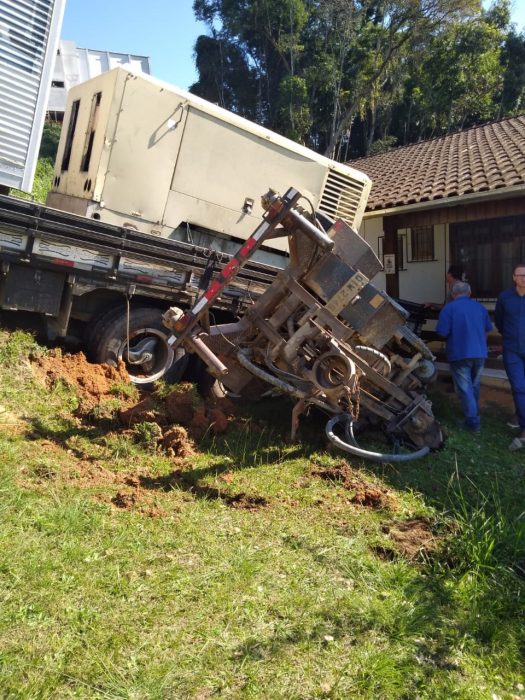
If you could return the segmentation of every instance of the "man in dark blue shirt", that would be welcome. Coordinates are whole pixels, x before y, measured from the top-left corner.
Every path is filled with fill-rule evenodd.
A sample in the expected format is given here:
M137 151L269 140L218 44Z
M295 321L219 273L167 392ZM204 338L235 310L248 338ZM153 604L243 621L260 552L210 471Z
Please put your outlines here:
M498 298L495 310L495 321L497 329L501 333L503 342L503 359L505 368L512 390L516 411L517 421L521 431L519 437L512 441L510 448L514 450L525 446L525 263L521 263L515 266L513 273L514 287L503 291Z
M456 391L461 401L465 418L463 427L474 432L480 432L480 420L478 406L482 371L487 354L486 334L493 328L486 308L476 301L470 298L471 290L469 283L458 281L452 285L451 291L452 301L444 306L440 312L436 332L446 338L446 351Z

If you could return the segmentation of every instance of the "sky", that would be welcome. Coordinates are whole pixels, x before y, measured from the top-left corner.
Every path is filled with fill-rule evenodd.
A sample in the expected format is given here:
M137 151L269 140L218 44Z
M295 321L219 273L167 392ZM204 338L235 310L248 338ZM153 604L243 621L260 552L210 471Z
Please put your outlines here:
M193 49L197 36L206 32L206 27L195 20L191 0L66 0L64 17L61 35L62 39L74 41L78 47L142 55L150 58L151 72L154 76L182 88L187 88L198 79L194 64Z
M195 20L191 0L67 0L61 38L74 41L78 47L149 56L152 74L158 78L185 89L197 80L193 54L194 43L199 34L206 33L206 27ZM525 25L525 0L512 0L512 19L520 31ZM490 4L485 0L484 5Z

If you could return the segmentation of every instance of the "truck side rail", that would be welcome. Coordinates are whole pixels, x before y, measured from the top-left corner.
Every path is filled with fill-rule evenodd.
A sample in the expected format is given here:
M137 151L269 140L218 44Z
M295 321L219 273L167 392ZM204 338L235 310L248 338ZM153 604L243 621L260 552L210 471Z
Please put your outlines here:
M209 266L210 251L199 246L170 239L160 238L128 228L124 228L50 208L44 205L8 196L0 196L0 251L3 257L15 259L23 253L26 263L31 262L31 258L47 258L47 262L58 266L62 265L86 269L90 267L94 273L109 272L131 278L136 277L139 282L147 284L148 280L142 271L134 272L120 262L125 261L141 261L148 265L170 267L177 272L185 272L200 277ZM234 283L238 293L244 290L263 291L275 278L280 269L263 263L250 261ZM49 241L64 246L77 246L91 251L97 258L91 266L62 258L34 245L35 239ZM227 266L232 256L221 252L214 262L214 268L218 273ZM113 256L110 261L102 256Z

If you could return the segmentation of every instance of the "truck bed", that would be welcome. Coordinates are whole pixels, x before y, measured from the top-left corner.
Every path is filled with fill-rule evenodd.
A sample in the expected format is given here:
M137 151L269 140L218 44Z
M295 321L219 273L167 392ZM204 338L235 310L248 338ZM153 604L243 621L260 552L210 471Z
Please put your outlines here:
M75 284L122 290L133 287L134 292L141 295L166 299L180 299L181 294L191 299L197 292L201 277L212 264L215 274L224 268L230 260L231 256L200 247L192 244L154 236L53 209L43 205L9 196L0 196L0 257L2 261L3 280L0 289L0 304L2 308L33 310L53 315L53 308L28 308L32 302L17 303L5 288L11 267L19 271L35 269L56 273L74 275ZM223 294L217 305L218 309L241 308L258 296L272 283L279 269L262 263L250 261ZM51 275L48 287L53 285Z

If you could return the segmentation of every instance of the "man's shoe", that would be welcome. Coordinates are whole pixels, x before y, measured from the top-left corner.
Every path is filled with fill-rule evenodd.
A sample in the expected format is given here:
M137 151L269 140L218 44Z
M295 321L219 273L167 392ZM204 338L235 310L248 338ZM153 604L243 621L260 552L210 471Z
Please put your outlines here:
M520 427L518 420L516 416L514 416L505 424L509 427L513 429L516 429Z
M512 451L516 451L521 449L525 447L525 438L517 437L512 440L512 441L509 446L509 450Z

